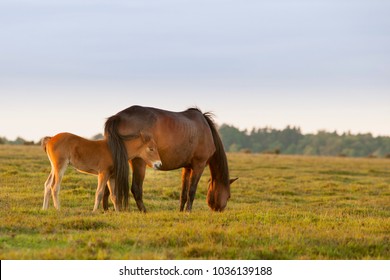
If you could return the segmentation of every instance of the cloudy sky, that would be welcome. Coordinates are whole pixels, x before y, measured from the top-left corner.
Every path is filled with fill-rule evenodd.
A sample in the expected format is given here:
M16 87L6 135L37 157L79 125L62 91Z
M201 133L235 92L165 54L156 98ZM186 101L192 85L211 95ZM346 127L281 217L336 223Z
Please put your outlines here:
M177 111L196 106L205 111L214 111L218 124L227 123L242 129L267 126L282 129L288 125L299 126L305 134L324 129L328 131L363 133L371 132L375 135L390 135L390 0L244 0L240 1L226 0L60 0L1 0L0 5L0 136L13 140L18 136L36 141L44 136L66 131L89 137L101 132L106 118L134 104L157 107Z

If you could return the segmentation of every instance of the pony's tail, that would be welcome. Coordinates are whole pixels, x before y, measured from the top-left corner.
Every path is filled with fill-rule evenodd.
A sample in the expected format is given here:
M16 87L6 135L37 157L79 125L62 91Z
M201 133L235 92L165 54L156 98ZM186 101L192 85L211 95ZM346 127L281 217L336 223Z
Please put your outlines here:
M41 142L41 146L44 151L47 152L46 147L47 143L53 138L51 137L47 136L43 138L42 138Z
M216 151L215 152L210 159L209 164L212 169L220 171L217 173L222 174L221 178L218 178L227 186L229 186L229 184L228 163L227 158L222 141L220 137L215 124L213 120L213 116L212 113L204 113L203 115L207 122L211 130Z
M128 206L129 194L129 166L127 152L125 145L118 131L119 116L115 115L109 118L108 118L105 124L105 137L106 139L113 158L115 182L115 193L117 198L119 209L122 209L123 203L125 210Z

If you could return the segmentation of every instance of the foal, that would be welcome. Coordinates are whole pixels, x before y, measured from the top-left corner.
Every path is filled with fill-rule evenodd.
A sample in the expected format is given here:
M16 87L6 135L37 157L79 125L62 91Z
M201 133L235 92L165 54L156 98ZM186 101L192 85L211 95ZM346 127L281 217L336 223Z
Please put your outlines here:
M122 197L115 186L115 181L113 177L114 166L111 153L108 147L106 140L100 140L94 141L86 139L70 133L61 133L51 137L44 137L41 144L48 156L52 167L51 172L45 183L45 188L43 206L44 211L48 208L50 195L51 193L56 210L60 208L59 199L60 186L62 178L66 169L69 164L73 165L77 170L84 173L93 174L98 176L98 183L93 211L97 210L104 193L105 186L108 186L113 204L116 211L121 210L118 198ZM143 159L148 165L156 169L160 169L162 165L155 141L151 137L140 132L139 134L126 136L126 139L130 139L128 153L128 159L130 160L136 157Z

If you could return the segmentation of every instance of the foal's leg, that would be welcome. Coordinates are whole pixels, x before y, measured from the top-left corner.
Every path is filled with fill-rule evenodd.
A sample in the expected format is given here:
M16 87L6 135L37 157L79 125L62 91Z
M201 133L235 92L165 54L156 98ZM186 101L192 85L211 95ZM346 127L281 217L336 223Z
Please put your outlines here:
M60 186L62 179L63 176L67 167L67 163L62 164L64 165L60 165L60 167L55 167L54 176L54 184L52 184L52 191L51 191L54 204L54 207L58 210L60 209L59 194L60 190Z
M186 211L189 212L192 210L192 205L195 197L197 186L199 182L201 176L205 167L204 163L203 165L200 165L193 167L190 177L190 186L188 191L188 195L187 202Z
M96 211L103 197L105 188L106 185L108 180L108 176L106 172L103 172L98 174L98 184L95 196L95 202L94 206L93 211Z
M114 206L115 211L120 211L120 209L117 198L116 193L115 180L114 178L110 178L107 184L107 186L109 190L111 200ZM108 202L107 200L107 204L108 206Z
M180 211L182 212L184 209L185 205L187 202L188 192L190 181L191 169L189 168L183 168L182 173L182 189L180 199Z
M51 193L51 189L53 182L53 171L51 171L45 183L44 188L44 195L43 206L43 210L47 210L49 205L49 201Z
M142 159L138 158L133 158L135 159L131 160L131 165L133 172L131 191L133 195L137 205L138 209L142 212L146 212L146 209L143 202L143 182L145 177L146 165L146 164Z

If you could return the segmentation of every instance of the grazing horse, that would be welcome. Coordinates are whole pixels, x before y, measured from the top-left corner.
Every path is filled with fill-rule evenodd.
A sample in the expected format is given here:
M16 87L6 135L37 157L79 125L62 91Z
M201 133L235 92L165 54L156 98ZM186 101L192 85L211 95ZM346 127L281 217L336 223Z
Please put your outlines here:
M115 169L115 184L120 189L124 189L123 193L128 193L129 187L128 177L129 171L126 154L127 146L127 140L122 136L135 133L140 130L150 134L156 142L158 150L162 163L160 170L171 170L182 168L182 187L180 199L180 211L191 211L198 183L206 165L210 165L211 179L208 187L207 202L210 208L215 211L224 211L230 196L230 186L236 179L230 180L227 160L223 145L213 121L209 113L204 114L194 107L183 112L172 112L159 109L137 106L132 106L107 119L105 126L105 136L113 156ZM130 161L133 172L131 191L140 211L146 212L142 197L145 172L145 162L137 157ZM124 202L129 198L125 197Z
M61 133L51 137L44 137L41 144L48 156L52 168L49 176L45 183L45 187L43 209L46 210L49 204L50 192L53 199L55 209L60 209L59 198L60 186L62 178L67 167L70 164L83 173L93 174L98 176L98 183L93 211L97 210L99 204L102 199L106 185L108 186L112 201L116 210L121 210L121 204L118 199L121 199L122 195L118 193L119 189L115 187L115 182L112 176L114 171L114 167L111 153L106 140L100 140L94 141L85 139L76 135L68 133ZM142 158L147 164L157 169L161 166L161 162L155 141L146 134L139 133L126 136L127 150L125 159L132 159L136 157Z

